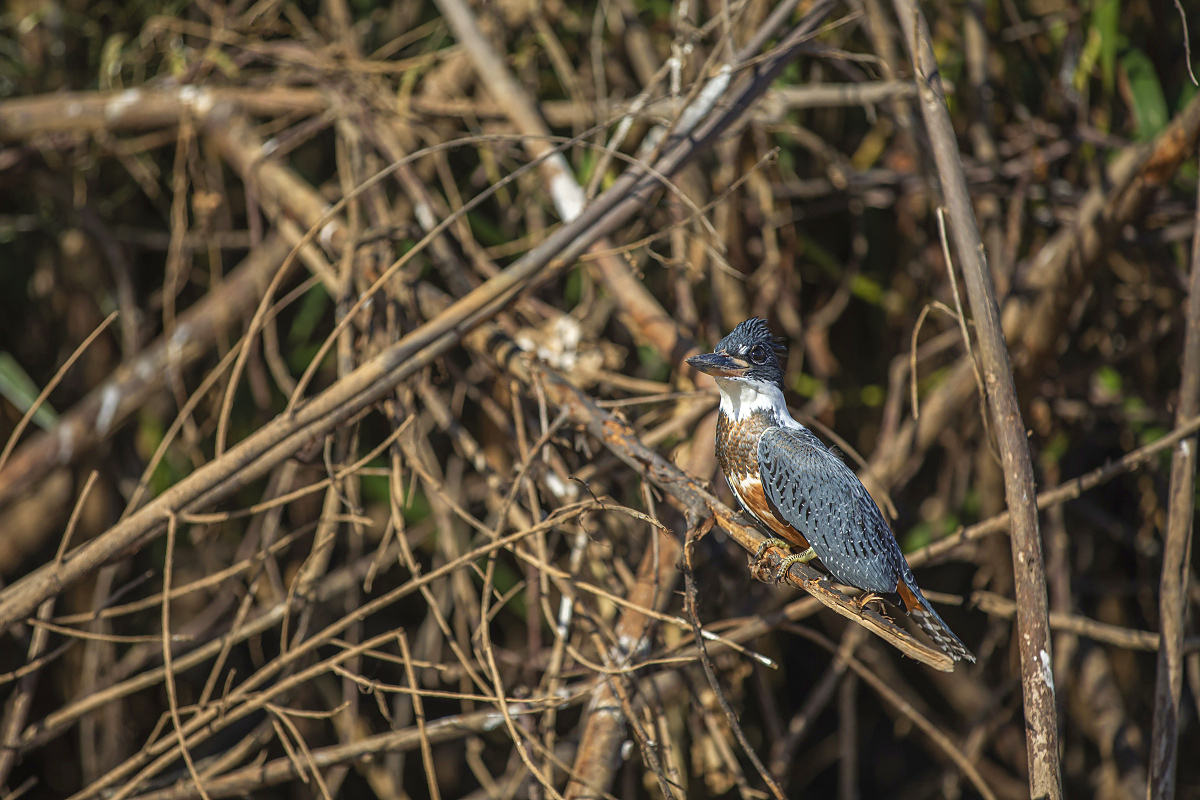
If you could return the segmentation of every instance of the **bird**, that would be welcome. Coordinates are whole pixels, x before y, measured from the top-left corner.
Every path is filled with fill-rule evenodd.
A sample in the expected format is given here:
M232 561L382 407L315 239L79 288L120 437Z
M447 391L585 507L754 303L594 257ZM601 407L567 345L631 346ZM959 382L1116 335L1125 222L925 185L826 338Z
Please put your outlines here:
M717 344L714 352L687 358L688 365L714 378L721 396L716 431L716 456L731 490L744 510L772 535L759 548L756 561L772 546L791 553L782 560L778 575L785 575L792 564L818 560L836 581L873 595L898 600L930 639L954 661L976 659L924 597L893 533L881 511L854 471L808 428L793 418L784 400L782 359L786 359L787 347L771 333L765 320L753 317L742 322Z

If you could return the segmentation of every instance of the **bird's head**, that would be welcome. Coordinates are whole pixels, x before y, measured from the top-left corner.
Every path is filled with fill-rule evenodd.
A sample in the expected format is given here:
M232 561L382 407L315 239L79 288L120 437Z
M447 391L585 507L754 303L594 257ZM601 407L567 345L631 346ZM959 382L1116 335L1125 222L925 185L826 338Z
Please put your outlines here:
M780 362L786 355L787 349L780 339L772 335L764 319L752 318L742 322L718 343L713 353L689 357L687 361L693 368L717 378L720 385L723 381L734 381L772 385L782 390L784 373Z

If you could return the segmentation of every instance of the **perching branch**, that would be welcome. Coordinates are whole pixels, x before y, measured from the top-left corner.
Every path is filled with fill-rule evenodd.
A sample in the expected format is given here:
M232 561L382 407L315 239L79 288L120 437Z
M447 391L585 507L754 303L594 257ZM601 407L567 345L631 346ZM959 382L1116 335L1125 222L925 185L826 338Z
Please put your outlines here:
M279 417L169 489L144 508L79 549L58 568L47 565L0 591L0 633L32 612L42 602L100 566L136 551L163 532L168 515L182 513L220 501L267 473L275 465L315 441L378 400L401 381L432 362L459 341L463 335L507 306L528 284L573 262L594 242L632 217L659 189L661 181L713 143L723 130L734 123L790 60L811 29L811 20L794 30L783 45L755 64L745 78L728 91L728 104L711 113L685 134L669 138L663 155L651 168L631 167L612 186L515 263L456 302L451 308L396 343L291 413Z
M598 406L594 400L561 377L552 367L526 355L491 326L482 325L463 339L468 347L492 359L525 384L540 384L550 402L568 413L571 421L583 426L616 456L676 501L692 526L710 517L749 553L755 553L765 537L758 528L707 491L699 481L685 474L656 452L643 444L635 431L628 423ZM887 618L842 593L826 576L807 564L793 564L786 576L787 582L806 591L828 608L873 632L910 657L941 671L954 671L954 661L939 650L925 645ZM445 301L433 287L421 285L420 299L426 314L435 315ZM778 553L768 550L759 564L762 568L757 578L773 581L782 560Z

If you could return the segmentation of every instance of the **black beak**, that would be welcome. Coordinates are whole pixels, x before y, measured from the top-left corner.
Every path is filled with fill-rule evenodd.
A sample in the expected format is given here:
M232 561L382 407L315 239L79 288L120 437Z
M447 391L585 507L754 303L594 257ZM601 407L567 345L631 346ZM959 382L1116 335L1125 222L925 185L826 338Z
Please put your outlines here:
M736 358L720 353L705 354L693 356L687 359L687 363L698 371L717 377L742 377L749 368L749 364L741 359Z

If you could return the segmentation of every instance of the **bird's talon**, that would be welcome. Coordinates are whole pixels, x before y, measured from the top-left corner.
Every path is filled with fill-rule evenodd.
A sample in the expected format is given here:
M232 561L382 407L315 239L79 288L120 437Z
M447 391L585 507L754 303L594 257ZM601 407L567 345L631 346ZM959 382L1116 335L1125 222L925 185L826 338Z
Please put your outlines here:
M767 550L773 547L783 550L787 555L784 559L793 557L790 553L791 546L789 542L776 538L768 538L761 542L750 560L750 564L752 577L762 582L774 582L777 586L780 580L778 572L773 578L769 567L764 561L764 557Z
M788 544L779 539L769 538L762 541L756 550L751 560L752 563L758 562L762 560L766 550L773 546L780 547L786 549Z
M806 564L816 558L816 553L812 547L809 547L801 553L788 555L781 561L776 578L777 585L787 576L792 565L797 563Z
M866 610L868 604L876 601L880 603L880 612L882 615L882 609L884 598L876 592L867 592L857 598L855 602L860 610Z

